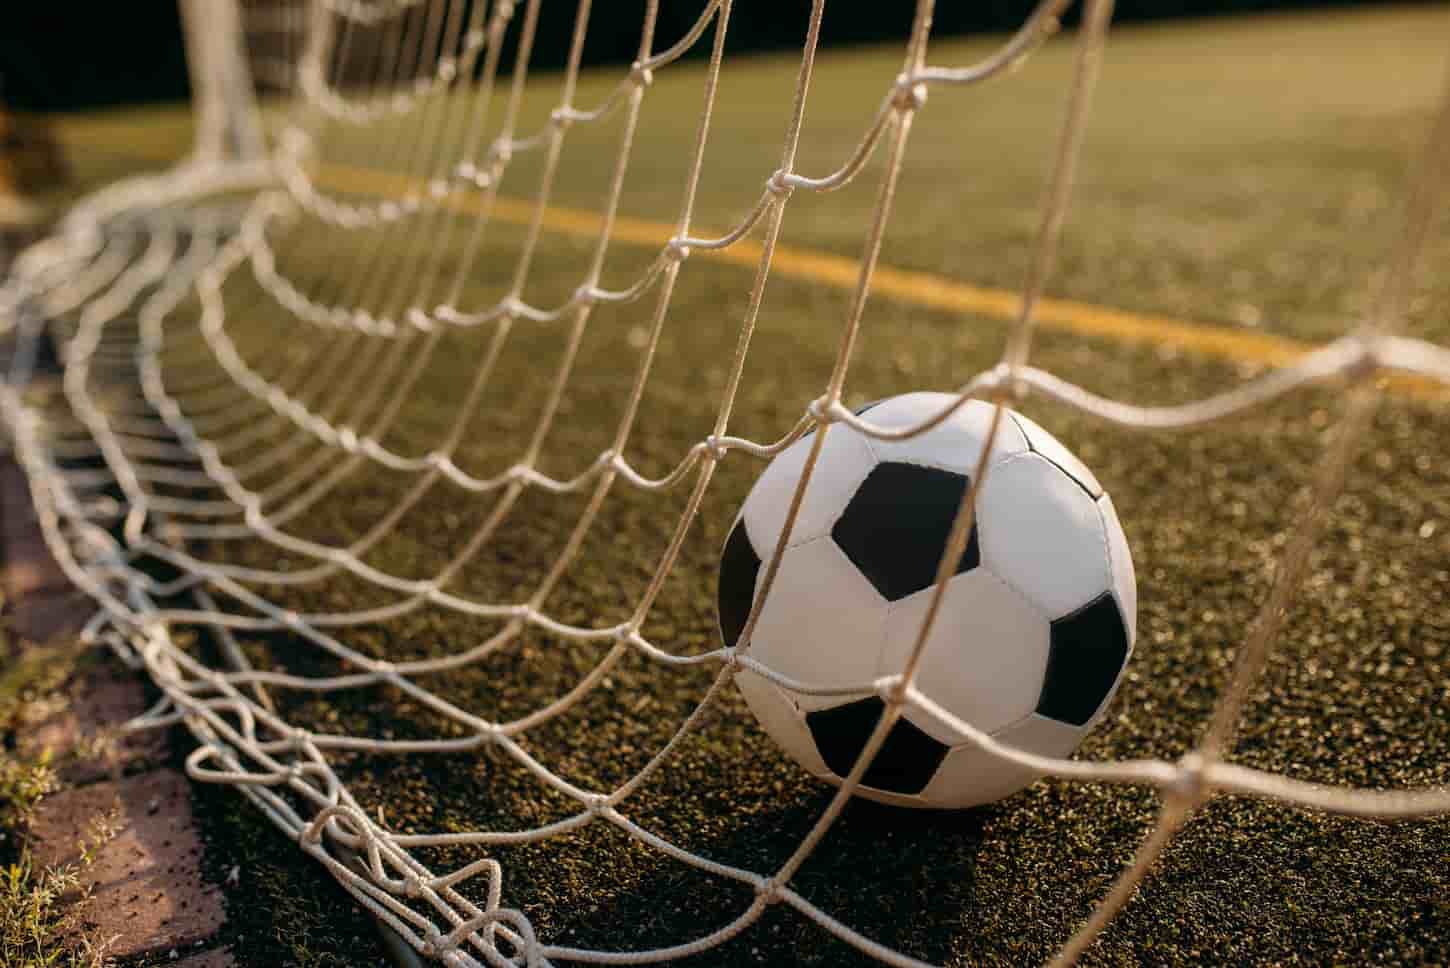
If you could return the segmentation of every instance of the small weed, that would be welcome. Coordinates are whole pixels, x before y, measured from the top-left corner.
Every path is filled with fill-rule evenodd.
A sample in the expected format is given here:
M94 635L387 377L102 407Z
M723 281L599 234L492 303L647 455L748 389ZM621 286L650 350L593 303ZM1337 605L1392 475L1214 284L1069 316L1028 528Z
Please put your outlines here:
M91 649L78 643L71 646L52 646L24 650L8 661L0 672L0 726L9 727L17 716L34 717L34 705L39 703L48 710L51 705L63 702L62 688L87 658Z
M117 818L113 813L94 819L79 846L79 858L75 863L52 866L38 866L28 846L21 842L16 858L0 869L0 964L16 968L102 968L109 964L103 941L87 935L73 919L75 902L84 898L80 873L95 862L96 852L115 835ZM55 779L46 756L31 764L0 753L0 821L7 839L16 837L33 815L38 802L54 787Z
M85 857L76 865L37 867L28 848L23 848L18 859L0 870L0 963L17 968L105 968L112 962L105 954L105 942L80 933L73 919L74 902L82 895L80 872L89 862ZM71 941L60 940L70 934Z
M40 799L56 787L56 778L48 751L34 762L26 762L0 750L0 828L7 832L22 828L28 824Z
M50 752L44 750L37 759L26 759L0 747L0 964L8 968L107 968L112 962L106 954L107 942L88 934L73 914L86 895L80 874L94 863L99 849L116 835L119 816L113 811L93 819L78 844L78 859L70 864L39 865L24 837L42 799L57 787L58 780ZM0 734L7 733L68 702L63 690L82 658L78 650L62 649L23 653L0 670Z
M7 964L18 964L28 966L57 964L63 953L52 944L53 935L63 917L59 908L62 898L79 887L77 872L68 867L37 869L30 851L22 848L19 859L0 872L0 950Z

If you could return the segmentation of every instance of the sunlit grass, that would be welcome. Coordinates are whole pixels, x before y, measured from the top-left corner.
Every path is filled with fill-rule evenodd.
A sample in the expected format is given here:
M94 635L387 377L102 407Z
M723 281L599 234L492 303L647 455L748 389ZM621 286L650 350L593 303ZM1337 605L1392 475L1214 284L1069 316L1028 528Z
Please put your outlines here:
M1397 203L1445 66L1443 9L1383 11L1124 29L1112 42L1052 294L1318 340L1342 333L1364 309L1396 226ZM1445 704L1450 623L1445 416L1425 405L1392 399L1384 408L1243 728L1237 761L1324 782L1389 787L1445 783L1450 723L1430 713ZM1176 757L1192 747L1266 587L1339 401L1334 388L1304 393L1241 420L1175 435L1122 430L1034 400L1025 406L1086 459L1113 496L1134 549L1140 586L1139 647L1111 715L1082 748L1084 757ZM1386 826L1310 816L1253 801L1218 801L1196 819L1094 951L1101 962L1434 960L1450 946L1445 820ZM872 937L932 961L1020 963L1043 960L1100 898L1156 812L1148 792L1048 781L987 809L925 818L854 804L795 882L810 899ZM1070 63L1069 43L1058 39L1020 71L979 89L933 91L915 129L883 260L980 285L1020 285ZM501 848L506 894L549 940L621 950L685 941L728 921L749 899L599 825L544 844ZM645 826L714 859L768 872L782 861L822 809L827 793L774 750L732 691L698 735L622 810ZM473 262L460 261L471 223L424 216L398 231L343 233L303 220L276 240L280 267L318 299L390 312L435 302L457 272L460 307L483 307L509 291L522 229L492 224ZM626 456L647 474L663 473L712 428L749 296L750 273L693 256L682 270ZM341 758L350 788L400 832L533 828L573 809L515 765L485 755ZM668 671L632 654L572 713L527 733L524 744L552 769L583 785L607 790L643 764L699 700L712 669ZM769 284L728 430L761 441L784 434L824 385L846 315L847 292L776 275ZM778 162L796 61L771 57L728 60L707 153L695 224L724 228L747 211ZM876 300L871 301L846 385L848 403L919 388L953 388L1000 355L1004 324ZM617 485L544 610L567 623L609 624L638 602L684 506L683 489L658 497ZM405 356L309 328L282 312L241 273L228 284L229 335L264 375L342 354L339 378L291 384L312 408L366 431L378 413L362 404L366 386L399 380ZM291 954L345 958L347 929L318 906L310 863L243 815L229 793L207 792L203 814L268 878L260 893L231 899L231 931L270 938L256 965ZM557 477L577 473L612 441L638 367L650 298L595 310L538 466ZM568 324L516 323L456 456L466 471L485 476L516 461L542 413ZM1041 333L1033 362L1120 400L1178 402L1237 381L1242 369L1158 347ZM738 453L723 462L644 633L672 652L713 648L715 554L759 464ZM482 716L517 716L568 690L602 652L532 630L483 663L421 683ZM676 217L704 70L691 63L662 71L648 95L620 211L667 222ZM531 490L449 588L489 601L522 601L555 560L585 501ZM797 170L818 175L842 162L897 69L898 50L827 52L816 68ZM493 329L446 333L383 443L404 454L426 453L448 430ZM436 574L493 506L441 483L366 558L371 565L412 579ZM308 729L400 738L457 732L395 691L278 696L284 712ZM785 242L851 256L859 253L880 160L851 189L821 197L798 191L786 215ZM433 610L338 633L352 648L391 659L455 652L483 641L498 625ZM335 545L352 540L402 499L413 478L361 469L287 529ZM854 956L803 921L774 909L758 927L700 963L745 964L774 956L834 966ZM618 123L570 131L552 201L597 210L613 159ZM323 132L325 160L404 170L421 133L380 126ZM578 238L544 235L523 295L550 306L580 285L591 250ZM113 173L131 140L160 154L185 142L177 115L158 112L75 130L110 145L93 170ZM298 612L350 610L389 598L357 580L263 591ZM1441 230L1427 256L1411 331L1443 338L1450 281L1441 271L1450 240ZM336 663L292 640L248 639L254 661L322 675ZM284 559L269 544L216 542L199 553L271 568ZM605 284L628 283L653 252L614 244L605 263ZM526 199L538 185L538 156L517 157L502 191ZM987 40L935 44L933 63L963 63L991 48ZM477 849L424 851L439 872L478 859ZM578 103L596 104L620 70L585 77ZM547 82L523 112L537 124L553 101ZM442 263L433 289L408 251ZM173 327L172 355L186 348L186 308ZM285 468L246 482L258 490L286 475ZM317 955L309 930L340 949Z

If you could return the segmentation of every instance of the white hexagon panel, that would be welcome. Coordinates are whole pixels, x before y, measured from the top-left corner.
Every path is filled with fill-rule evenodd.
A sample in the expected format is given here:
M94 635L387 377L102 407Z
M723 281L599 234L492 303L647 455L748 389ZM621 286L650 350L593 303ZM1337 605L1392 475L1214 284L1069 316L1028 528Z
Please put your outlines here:
M1039 609L985 569L979 567L951 579L926 641L915 684L927 697L988 734L1022 719L1037 706L1050 645L1050 624ZM917 640L936 590L933 585L890 606L877 675L900 674ZM940 741L952 745L964 741L961 732L923 721L921 727Z
M877 676L877 655L886 613L879 595L828 536L786 550L773 590L765 602L753 636L750 654L773 670L798 681L834 687L872 682ZM796 693L796 700L803 709L809 710L840 703L840 697ZM835 643L830 657L825 657L801 642Z
M968 475L975 470L993 418L994 407L980 401L968 401L949 418L925 433L900 440L873 439L867 442L878 460L899 462L932 466ZM957 399L952 393L918 392L902 395L878 402L861 412L875 425L897 429L915 426L943 411ZM1005 410L992 443L992 457L994 461L1026 451L1029 445L1020 427Z

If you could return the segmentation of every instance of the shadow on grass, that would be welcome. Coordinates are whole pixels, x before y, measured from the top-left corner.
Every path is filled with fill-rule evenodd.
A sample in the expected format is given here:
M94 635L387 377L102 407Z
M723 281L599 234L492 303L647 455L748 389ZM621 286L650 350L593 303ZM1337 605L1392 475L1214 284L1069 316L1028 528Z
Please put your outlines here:
M910 811L857 798L848 805L789 885L816 907L875 942L935 963L951 960L961 936L975 921L977 856L988 824L998 809L992 806L960 811ZM687 943L725 927L751 905L752 891L747 886L658 855L661 861L620 892L601 890L594 908L560 920L554 942L606 950L636 950ZM726 943L685 959L679 964L732 966L749 964L856 965L878 964L783 902L768 907L761 918ZM824 790L811 799L754 815L751 823L717 838L695 838L689 849L716 862L736 864L763 873L778 869L827 808L832 792ZM952 864L952 876L943 876L942 863Z

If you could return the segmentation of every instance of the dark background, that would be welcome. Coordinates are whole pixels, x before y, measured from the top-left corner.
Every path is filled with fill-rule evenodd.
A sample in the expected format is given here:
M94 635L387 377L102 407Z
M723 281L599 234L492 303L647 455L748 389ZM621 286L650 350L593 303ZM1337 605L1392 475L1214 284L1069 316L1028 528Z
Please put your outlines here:
M11 0L0 19L0 102L25 111L58 111L186 97L187 79L176 2L168 0L74 4L51 0ZM798 47L804 35L810 0L735 0L728 41L733 52ZM827 5L822 38L823 45L862 43L905 35L915 5L908 0L835 0ZM1117 22L1351 5L1345 0L1117 0ZM587 44L587 62L630 61L637 45L642 0L595 0ZM1020 24L1034 5L1030 0L942 0L935 14L934 35L1008 31ZM574 0L545 0L534 64L557 67L565 57L575 9ZM656 50L678 38L696 18L705 0L662 0ZM698 56L708 52L709 43L701 43L691 53Z

